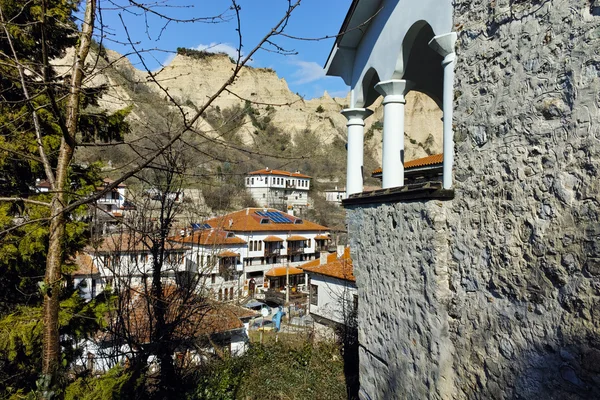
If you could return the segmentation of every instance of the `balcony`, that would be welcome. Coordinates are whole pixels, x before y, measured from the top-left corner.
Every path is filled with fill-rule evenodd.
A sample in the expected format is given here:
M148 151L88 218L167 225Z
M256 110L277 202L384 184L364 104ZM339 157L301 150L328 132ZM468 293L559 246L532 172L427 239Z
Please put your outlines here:
M286 297L286 291L284 290L282 291L278 290L269 289L265 291L265 301L270 301L280 305L285 305ZM305 293L290 290L289 299L290 303L295 303L304 302L307 296Z
M304 251L305 247L302 247L298 248L288 248L287 251L287 255L297 255L304 254Z
M97 200L98 205L99 204L105 204L120 205L122 201L118 197L117 199L107 198L101 198Z
M281 253L281 249L279 248L274 249L268 248L266 248L264 252L264 256L267 257L279 256Z

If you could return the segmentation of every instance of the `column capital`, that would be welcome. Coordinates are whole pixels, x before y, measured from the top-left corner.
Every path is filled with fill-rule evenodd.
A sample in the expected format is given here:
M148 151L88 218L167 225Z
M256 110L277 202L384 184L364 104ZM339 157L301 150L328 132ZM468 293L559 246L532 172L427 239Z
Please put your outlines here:
M364 108L352 108L348 109L344 109L340 113L346 117L348 121L346 125L349 126L359 125L364 126L364 120L374 113L372 110Z
M457 39L457 32L450 32L450 33L439 35L432 38L428 44L432 49L445 58L444 64L448 58L453 58L447 62L450 62L454 60L454 51Z
M393 80L383 81L375 85L375 90L384 96L383 104L390 103L404 103L406 102L404 97L410 90L414 86L412 82L407 80L391 79Z

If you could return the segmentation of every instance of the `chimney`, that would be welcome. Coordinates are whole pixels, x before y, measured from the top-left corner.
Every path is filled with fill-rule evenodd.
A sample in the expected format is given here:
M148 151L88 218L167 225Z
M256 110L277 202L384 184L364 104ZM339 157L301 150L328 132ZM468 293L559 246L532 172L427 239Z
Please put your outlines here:
M340 258L344 255L345 247L344 245L337 245L337 257Z
M287 213L292 216L294 216L294 211L292 207L288 207Z
M320 254L320 265L323 265L327 263L327 258L329 253L326 251L321 251Z

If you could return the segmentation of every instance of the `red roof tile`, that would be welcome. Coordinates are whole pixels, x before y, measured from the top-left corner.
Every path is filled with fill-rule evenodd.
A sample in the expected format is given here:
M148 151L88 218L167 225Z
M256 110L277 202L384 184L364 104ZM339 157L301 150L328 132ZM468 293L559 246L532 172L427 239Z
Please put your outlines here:
M287 241L304 241L308 240L307 238L302 236L297 235L293 235L289 237L288 236Z
M284 240L276 236L268 236L262 241L267 242L283 242Z
M291 172L280 170L276 170L265 168L267 169L256 170L258 171L249 172L249 175L276 175L293 177L302 178L306 178L310 179L311 177L307 175L302 174L298 172Z
M291 222L287 223L275 223L270 220L267 224L260 221L267 218L259 216L256 212L264 211L264 208L248 208L205 221L212 227L225 230L232 232L242 232L275 231L285 232L296 231L329 231L329 228L303 219L301 223L295 223L299 218L283 213ZM267 211L274 212L282 212L274 209L267 209Z
M194 231L191 235L183 237L173 237L168 240L188 244L193 244L209 246L218 245L247 244L246 241L234 235L230 232L220 229L206 229Z
M288 267L282 267L274 267L265 273L265 276L279 277L284 276L289 273L289 275L294 275L303 274L303 271L301 269L294 267L289 267L289 271L288 272Z
M96 266L94 265L92 257L88 254L83 252L78 252L75 256L74 260L75 265L79 268L71 274L74 276L81 276L98 274L99 272Z
M405 170L407 169L416 168L433 165L439 164L443 164L443 154L437 154L426 157L409 161L404 163ZM378 168L371 173L376 174L382 173L382 168Z
M320 266L320 260L314 260L309 263L300 266L305 272L318 274L355 282L355 278L353 274L353 266L349 247L346 248L342 257L338 258L336 253L328 254L327 263ZM333 260L330 259L331 255L335 257ZM315 265L315 261L317 261L317 265Z

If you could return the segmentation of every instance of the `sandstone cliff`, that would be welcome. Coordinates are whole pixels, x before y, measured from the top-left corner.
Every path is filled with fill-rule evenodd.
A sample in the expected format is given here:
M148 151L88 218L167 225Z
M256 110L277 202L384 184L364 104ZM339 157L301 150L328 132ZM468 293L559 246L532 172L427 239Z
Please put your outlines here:
M128 106L132 107L131 120L139 122L146 130L148 121L153 118L157 111L176 110L164 90L190 114L204 103L229 77L235 65L227 55L207 53L202 59L179 54L167 65L159 71L154 71L155 82L149 77L148 73L135 68L127 58L111 50L101 50L101 56L92 56L89 63L89 69L95 68L94 73L89 73L89 85L106 85L109 91L100 99L99 108L114 111ZM349 98L332 98L326 91L322 97L307 100L290 91L285 79L279 78L273 69L244 67L229 91L224 93L213 104L213 108L226 109L236 106L243 106L248 99L259 112L269 107L269 121L281 131L290 134L293 142L297 135L308 130L316 133L320 141L317 145L330 144L336 137L345 141L346 121L339 111L349 105ZM406 160L441 152L441 112L435 103L425 95L411 92L407 97L406 116ZM376 113L366 121L366 152L371 154L378 164L381 159L381 146L383 109L380 98L372 107ZM245 145L252 145L256 131L249 117L245 116L237 134ZM64 74L69 73L69 67L64 60L70 60L69 53L66 58L56 62L57 70ZM196 125L199 129L208 130L214 128L201 117Z

